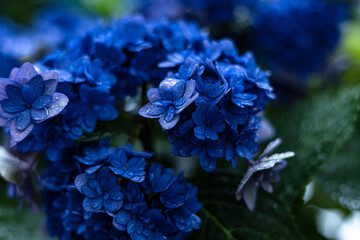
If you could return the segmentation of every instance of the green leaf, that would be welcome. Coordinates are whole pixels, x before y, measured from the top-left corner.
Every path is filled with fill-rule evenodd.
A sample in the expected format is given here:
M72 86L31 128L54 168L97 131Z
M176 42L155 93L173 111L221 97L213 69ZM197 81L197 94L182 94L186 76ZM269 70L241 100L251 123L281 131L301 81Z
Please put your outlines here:
M45 218L42 214L36 213L30 211L25 209L21 210L17 209L17 207L7 203L5 205L3 199L0 206L0 240L8 240L12 239L21 240L27 240L31 239L42 240L51 240L47 236L45 232Z
M340 151L337 155L328 162L317 176L316 179L317 184L334 200L340 203L342 206L352 210L360 210L360 180L359 176L360 170L360 154L359 150L360 142L360 134L358 131Z
M201 177L201 180L192 182L199 187L199 191L198 196L203 205L200 216L203 220L201 229L192 236L192 239L236 240L245 239L254 239L258 240L273 239L291 239L295 240L299 239L303 239L295 223L292 215L282 203L276 199L272 195L260 192L258 198L256 210L252 212L247 209L243 202L237 202L235 199L235 190L241 179L241 173L236 171L231 171L215 174L209 174Z
M356 121L359 114L359 106L360 86L356 86L351 88L344 88L335 92L329 91L302 102L294 107L277 121L272 122L277 125L278 132L278 137L283 138L283 144L280 148L280 151L289 150L295 151L296 155L293 159L288 159L288 166L281 174L282 180L275 190L277 196L282 202L286 202L289 207L293 207L302 202L302 197L304 193L306 184L310 182L319 171L325 162L333 156L342 144L346 142L351 136L355 128Z

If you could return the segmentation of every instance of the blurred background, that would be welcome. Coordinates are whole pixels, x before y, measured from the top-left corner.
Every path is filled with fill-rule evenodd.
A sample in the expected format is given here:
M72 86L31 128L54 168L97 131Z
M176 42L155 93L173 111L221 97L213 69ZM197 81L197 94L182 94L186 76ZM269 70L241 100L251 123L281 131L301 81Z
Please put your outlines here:
M340 86L360 83L360 1L328 1L238 0L205 0L201 1L181 0L79 0L60 1L42 0L0 0L0 77L7 77L12 69L27 61L35 62L41 59L44 55L64 46L102 21L131 14L141 14L150 19L166 18L175 19L185 18L191 21L196 21L215 38L232 37L241 52L249 50L253 51L262 68L272 70L272 82L278 97L266 114L270 120L276 119L277 114L290 108L298 101L329 88L336 88ZM321 239L351 240L360 239L360 126L350 141L325 165L323 169L307 187L304 197L304 205L300 206L296 216L300 221L300 227L308 239L314 240ZM44 233L44 215L30 211L17 199L11 199L6 196L11 196L14 188L1 179L0 210L0 240L17 239L48 239Z

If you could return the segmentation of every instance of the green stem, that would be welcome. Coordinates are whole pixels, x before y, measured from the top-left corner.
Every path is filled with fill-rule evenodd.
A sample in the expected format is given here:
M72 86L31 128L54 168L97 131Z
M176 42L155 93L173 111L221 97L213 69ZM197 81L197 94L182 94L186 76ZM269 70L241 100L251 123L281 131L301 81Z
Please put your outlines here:
M213 215L207 210L203 207L201 210L205 215L207 217L212 221L214 222L214 224L218 226L223 232L227 237L227 238L232 240L236 240L236 239L226 227Z

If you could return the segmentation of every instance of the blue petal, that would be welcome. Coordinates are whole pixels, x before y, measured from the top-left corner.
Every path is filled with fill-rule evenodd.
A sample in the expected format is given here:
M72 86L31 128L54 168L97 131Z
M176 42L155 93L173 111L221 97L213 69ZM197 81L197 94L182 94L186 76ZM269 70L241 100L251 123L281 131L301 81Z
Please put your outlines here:
M74 126L76 127L72 127L71 130L71 137L76 140L77 139L78 139L83 135L83 131L80 127Z
M212 172L216 169L216 158L212 158L210 157L206 154L205 154L202 156L199 155L199 161L200 165L205 171Z
M128 222L132 219L132 214L130 212L123 210L122 210L118 213L117 213L113 220L113 224L115 228L121 231L125 231L127 228L127 226Z
M32 92L31 97L32 101L33 101L37 98L41 96L44 92L44 83L43 79L41 75L37 75L31 79L27 84L29 86L30 86Z
M104 210L108 212L115 212L121 208L123 204L123 203L122 199L121 201L117 200L107 199L105 200L104 201Z
M46 151L46 154L49 159L50 160L54 162L55 160L56 162L59 157L61 153L61 150L58 149L52 146L49 146Z
M196 126L194 129L194 134L197 138L201 140L205 140L205 133L207 128L204 126Z
M167 109L167 111L165 113L164 120L167 122L169 122L173 120L175 114L175 110L174 106L170 105Z
M30 110L25 110L18 115L16 119L16 128L18 131L22 131L27 128L30 124L31 123Z
M32 103L34 99L32 99L32 90L30 86L29 85L25 85L22 90L23 98L25 102L30 104Z
M18 113L25 110L26 108L24 104L20 99L20 101L16 99L5 99L1 101L1 105L4 111L6 111L8 113Z
M52 100L52 96L44 94L39 97L32 103L32 107L36 109L42 109L46 107Z
M98 119L104 121L109 121L114 119L117 118L118 114L118 113L114 107L114 106L109 103L107 104L102 106L98 108L94 109L97 113Z
M6 88L6 92L8 97L12 99L21 100L22 102L22 89L20 87L13 85L7 85Z
M103 199L101 197L93 198L93 199L86 197L83 202L83 206L85 211L92 212L97 211L101 209L103 205Z
M85 124L86 124L88 128L92 128L92 129L96 126L97 122L97 118L95 112L93 111L87 111L84 118L85 122Z
M185 85L186 87L185 81L179 81L173 88L173 98L172 100L174 101L179 99L184 96L185 90Z
M207 128L205 132L206 139L207 138L213 140L217 140L218 138L218 136L215 131L214 132L211 128Z

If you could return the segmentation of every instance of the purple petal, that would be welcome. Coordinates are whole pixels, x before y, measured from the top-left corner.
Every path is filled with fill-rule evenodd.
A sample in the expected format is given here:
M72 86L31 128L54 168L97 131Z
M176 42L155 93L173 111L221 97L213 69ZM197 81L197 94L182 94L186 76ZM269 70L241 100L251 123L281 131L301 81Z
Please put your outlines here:
M154 106L150 103L147 104L139 110L139 115L140 115L147 118L156 118L160 117L160 115L164 113L165 109L164 107L160 107Z
M273 188L270 182L268 181L263 181L265 180L261 181L260 180L260 184L263 189L269 193L272 193L273 192Z
M18 74L19 68L13 68L11 72L10 73L9 79L10 79L14 80L17 74Z
M51 102L46 108L47 109L49 114L48 118L54 117L55 116L61 112L66 106L68 104L69 100L66 95L65 95L61 93L55 93Z
M48 111L45 109L38 110L36 109L31 109L31 118L36 121L41 121L45 120L48 116Z
M83 173L84 174L81 174L76 177L74 182L77 189L81 192L82 192L82 187L87 184L87 174Z
M178 122L180 118L180 115L175 115L171 121L169 122L165 121L164 116L165 115L162 115L159 120L160 124L163 128L163 129L168 130L174 127Z
M16 80L18 82L22 85L25 85L27 82L38 74L32 64L28 62L26 62L17 70L18 69L13 69L13 71L11 73L10 78ZM13 76L14 75L15 75L14 78L12 78Z
M8 127L11 123L11 119L5 118L4 118L0 116L0 126L3 127Z
M34 126L34 124L32 124L28 125L28 127L22 131L18 131L16 127L16 121L12 121L11 123L10 130L11 140L11 144L10 146L12 147L29 135L32 130Z
M257 186L255 180L252 178L251 177L244 187L242 196L246 205L247 206L249 210L253 211L255 208L256 199L257 191Z
M43 93L48 95L53 96L55 92L57 85L57 81L58 83L57 79L49 79L51 80L44 81L44 91Z
M7 90L6 89L8 85L15 85L15 86L19 85L19 84L12 80L4 78L0 78L0 101L4 99L5 99L9 98L7 94Z
M40 74L43 78L43 79L45 82L49 80L57 80L58 78L58 73L55 71L54 70L50 71L44 72ZM56 88L56 84L54 90L54 92Z
M192 97L194 93L196 85L196 81L194 80L190 80L186 81L186 87L183 97L188 98Z
M152 102L156 101L157 100L161 99L160 95L159 94L159 90L157 89L150 89L149 91L148 89L147 96L149 101Z

